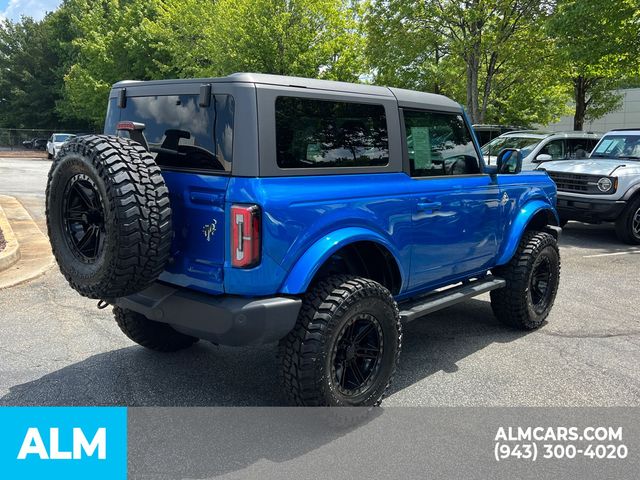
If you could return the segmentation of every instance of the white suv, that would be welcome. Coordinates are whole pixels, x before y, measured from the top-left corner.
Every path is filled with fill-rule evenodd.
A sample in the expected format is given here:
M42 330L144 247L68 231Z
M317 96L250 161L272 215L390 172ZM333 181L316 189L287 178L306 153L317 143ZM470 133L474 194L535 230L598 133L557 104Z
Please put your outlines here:
M604 135L591 154L589 159L545 163L540 168L546 170L558 187L558 200L557 209L563 223L569 220L576 220L590 223L615 222L617 235L622 241L632 244L640 244L640 129L614 130Z
M50 159L54 158L62 145L68 140L76 136L72 134L62 133L55 133L47 140L47 150L48 158Z
M504 133L483 146L482 150L486 163L495 164L495 159L501 150L507 148L517 148L521 150L524 170L533 170L541 163L551 161L587 158L589 153L598 142L601 136L600 134L590 133L578 131L553 133L529 130L523 130Z

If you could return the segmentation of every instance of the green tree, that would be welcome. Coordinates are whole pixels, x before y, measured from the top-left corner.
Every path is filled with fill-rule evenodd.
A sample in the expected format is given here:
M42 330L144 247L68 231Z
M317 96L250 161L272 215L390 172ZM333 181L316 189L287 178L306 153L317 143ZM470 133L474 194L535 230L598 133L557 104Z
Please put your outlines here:
M604 2L597 0L560 0L554 13L548 23L548 32L553 39L556 51L563 66L562 75L571 86L575 105L574 122L574 130L582 130L585 119L596 119L619 107L621 96L615 93L614 89L626 81L633 83L640 73L640 5L638 0L608 0Z
M468 0L461 2L450 0L427 0L420 2L405 0L377 0L372 3L367 22L369 35L367 53L377 82L383 82L444 93L466 104L467 111L474 123L494 122L527 124L536 122L545 123L560 115L565 108L566 96L558 86L553 71L554 64L548 52L549 44L542 27L549 10L549 3L538 0Z
M8 21L0 24L0 126L16 128L51 128L60 126L60 121L55 108L61 94L62 82L58 69L60 62L60 53L57 49L56 32L48 18L41 22L37 22L30 18L24 18L17 22Z
M242 71L305 76L355 81L363 71L363 57L364 41L359 30L360 6L358 2L350 3L343 0L218 0L214 3L202 0L166 0L160 10L158 18L145 24L152 37L151 43L161 54L156 66L161 72L189 76L216 76Z
M104 0L100 2L89 0L66 0L57 13L69 20L68 28L75 34L68 48L72 50L71 60L66 66L66 72L64 76L64 101L60 103L59 109L64 116L69 117L77 116L86 120L98 127L102 124L106 110L108 93L113 83L125 79L135 79L146 80L155 78L156 67L154 61L155 50L150 46L150 39L145 23L157 14L157 2L146 0Z

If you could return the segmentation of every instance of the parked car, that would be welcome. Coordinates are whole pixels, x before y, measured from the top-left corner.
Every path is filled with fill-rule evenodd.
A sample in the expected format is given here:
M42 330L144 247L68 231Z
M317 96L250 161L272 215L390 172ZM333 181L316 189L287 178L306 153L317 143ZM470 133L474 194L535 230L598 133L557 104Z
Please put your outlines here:
M44 150L46 149L47 141L49 141L45 138L41 138L37 137L30 140L24 141L22 143L23 147L27 149L40 150Z
M508 132L501 135L482 147L484 158L490 164L495 164L495 159L498 153L504 148L515 148L520 149L523 159L523 170L533 170L541 163L556 160L565 160L587 158L589 153L597 143L601 135L589 132L546 132L530 130Z
M176 351L203 339L225 346L279 342L280 377L291 402L301 405L377 405L385 394L399 360L402 323L488 291L494 313L507 326L528 330L542 326L552 307L559 283L558 223L555 185L543 171L521 173L522 158L516 149L501 152L494 167L486 166L460 104L443 96L393 88L268 75L236 74L224 78L117 83L111 91L104 134L74 138L63 145L52 166L47 187L47 226L55 257L70 285L84 296L99 299L100 308L112 304L116 322L131 340L156 351Z
M517 130L521 130L521 128L514 127L510 126L492 125L488 124L474 124L473 128L480 145L484 145L504 133Z
M60 149L63 144L70 139L75 137L75 135L66 133L54 133L49 139L46 146L49 160L50 159L54 158L57 153Z
M590 159L547 163L542 166L558 186L558 210L563 223L573 220L591 223L614 222L618 237L624 242L632 244L640 244L640 129L614 130L604 135L591 154Z

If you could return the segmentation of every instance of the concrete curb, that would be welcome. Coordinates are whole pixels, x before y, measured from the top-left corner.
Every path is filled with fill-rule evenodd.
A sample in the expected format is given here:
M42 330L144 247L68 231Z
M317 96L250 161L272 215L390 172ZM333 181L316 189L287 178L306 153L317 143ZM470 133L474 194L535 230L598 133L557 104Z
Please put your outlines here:
M6 244L5 248L0 253L0 271L6 270L17 262L20 258L20 252L19 243L13 232L10 224L1 206L0 207L0 230L2 231Z
M52 267L54 261L48 239L40 230L35 222L21 204L13 197L0 195L0 207L9 223L13 234L19 246L20 259L5 269L0 269L0 289L11 287L31 280L43 274Z

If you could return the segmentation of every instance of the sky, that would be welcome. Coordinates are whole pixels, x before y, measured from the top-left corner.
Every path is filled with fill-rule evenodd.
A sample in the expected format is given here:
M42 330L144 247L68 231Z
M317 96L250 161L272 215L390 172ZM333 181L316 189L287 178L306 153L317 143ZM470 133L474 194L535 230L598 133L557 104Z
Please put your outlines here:
M0 0L0 19L20 20L19 19L21 15L30 16L36 19L40 19L44 16L46 12L55 10L61 2L61 0Z

